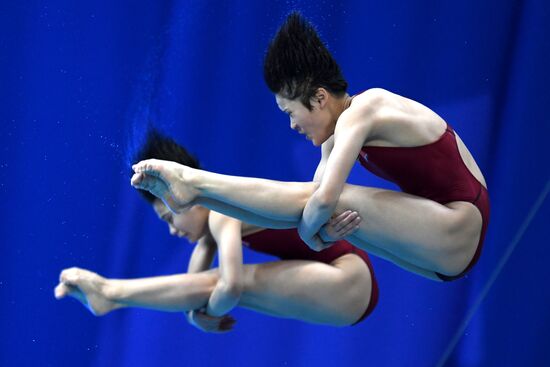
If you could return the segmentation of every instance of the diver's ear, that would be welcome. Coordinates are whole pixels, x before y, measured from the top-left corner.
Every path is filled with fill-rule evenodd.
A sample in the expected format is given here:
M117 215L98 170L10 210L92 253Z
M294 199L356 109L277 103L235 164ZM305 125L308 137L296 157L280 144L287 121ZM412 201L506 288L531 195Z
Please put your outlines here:
M319 87L316 91L314 97L313 96L313 101L319 104L319 108L321 109L325 107L328 101L329 96L329 92L324 88L323 87Z

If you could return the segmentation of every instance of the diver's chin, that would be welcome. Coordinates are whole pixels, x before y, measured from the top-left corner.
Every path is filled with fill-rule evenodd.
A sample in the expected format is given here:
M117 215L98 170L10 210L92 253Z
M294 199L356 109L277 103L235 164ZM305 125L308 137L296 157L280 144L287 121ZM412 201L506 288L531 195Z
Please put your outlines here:
M307 136L307 140L311 141L311 142L313 146L318 147L322 145L321 143L320 143L315 139L308 137Z

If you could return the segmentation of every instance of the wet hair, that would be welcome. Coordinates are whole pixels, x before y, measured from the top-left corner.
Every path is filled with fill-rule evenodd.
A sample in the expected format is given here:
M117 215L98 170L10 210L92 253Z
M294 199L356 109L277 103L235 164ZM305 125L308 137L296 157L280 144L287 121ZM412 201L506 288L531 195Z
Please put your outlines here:
M298 98L310 111L312 107L310 101L315 95L318 88L323 87L332 94L339 97L345 94L348 84L344 78L340 68L318 35L314 27L299 12L292 12L288 16L269 45L264 62L264 78L271 91L291 100Z
M145 141L132 160L134 164L147 159L158 159L172 161L194 168L200 168L199 161L188 152L183 146L179 145L176 141L169 137L164 135L156 129L150 128L146 134ZM148 191L139 189L139 192L146 200L152 204L157 198Z

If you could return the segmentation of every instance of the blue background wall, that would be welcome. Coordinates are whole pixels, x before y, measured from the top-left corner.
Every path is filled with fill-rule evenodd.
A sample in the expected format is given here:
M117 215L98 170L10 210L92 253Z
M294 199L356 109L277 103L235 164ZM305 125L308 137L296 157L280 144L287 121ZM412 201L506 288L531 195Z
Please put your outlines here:
M341 366L531 366L550 365L549 223L549 123L550 2L542 0L508 1L265 1L136 1L98 2L46 1L5 2L0 3L0 213L0 366L190 366L194 365ZM75 265L91 269L110 277L136 277L183 272L192 246L169 236L166 228L129 185L127 145L150 118L198 155L206 168L218 172L286 180L310 180L320 152L289 129L287 118L279 112L262 78L262 58L269 40L289 10L300 9L315 24L344 70L352 94L371 87L382 87L427 104L455 127L485 173L492 201L492 216L482 260L466 278L450 284L435 283L407 273L381 259L373 259L381 290L379 306L370 318L358 326L338 329L272 318L244 310L236 310L237 328L227 335L206 335L189 326L182 315L140 310L122 310L97 319L72 300L55 301L53 291L60 269ZM356 167L349 181L359 184L392 187ZM246 252L246 262L264 261L268 257Z

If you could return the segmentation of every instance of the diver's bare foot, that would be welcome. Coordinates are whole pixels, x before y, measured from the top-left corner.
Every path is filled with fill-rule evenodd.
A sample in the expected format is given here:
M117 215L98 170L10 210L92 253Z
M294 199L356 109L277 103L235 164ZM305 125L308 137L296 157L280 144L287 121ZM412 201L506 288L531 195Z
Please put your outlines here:
M59 285L55 289L55 298L60 299L70 295L78 300L96 316L101 316L115 309L124 306L110 300L108 296L109 290L109 283L108 279L104 278L97 274L84 269L75 268L66 269L61 272Z
M131 167L135 173L131 180L131 184L136 188L146 190L160 199L173 211L177 213L182 211L193 205L194 201L198 196L199 192L192 184L193 178L196 174L196 170L174 162L154 159L150 159L139 162Z

